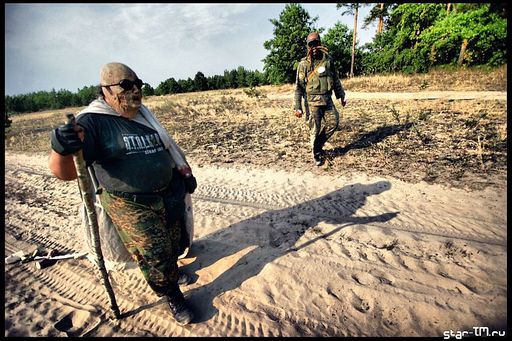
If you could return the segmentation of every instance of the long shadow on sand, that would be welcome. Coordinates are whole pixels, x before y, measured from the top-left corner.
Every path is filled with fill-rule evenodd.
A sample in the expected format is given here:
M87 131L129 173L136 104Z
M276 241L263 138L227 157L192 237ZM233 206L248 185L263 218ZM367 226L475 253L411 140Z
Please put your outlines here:
M349 226L390 221L400 212L391 212L369 217L354 217L355 212L366 204L367 197L380 194L392 187L388 181L380 181L372 184L352 184L313 200L282 209L267 211L254 217L238 222L195 241L192 247L190 257L197 257L193 262L182 269L191 274L250 247L255 247L243 256L234 264L209 283L200 287L189 290L185 289L185 294L196 313L195 322L203 322L215 316L217 310L213 304L213 300L223 293L239 287L243 282L252 277L258 275L265 265L288 253L302 249ZM309 240L299 245L295 245L300 237L309 229L315 226L321 222L337 225L333 230Z
M355 141L349 144L344 147L338 147L331 150L326 150L327 157L333 158L344 155L349 151L353 149L360 149L367 148L383 140L388 137L396 134L404 130L410 129L415 123L409 122L404 124L390 125L383 126L376 129L368 133L362 135Z

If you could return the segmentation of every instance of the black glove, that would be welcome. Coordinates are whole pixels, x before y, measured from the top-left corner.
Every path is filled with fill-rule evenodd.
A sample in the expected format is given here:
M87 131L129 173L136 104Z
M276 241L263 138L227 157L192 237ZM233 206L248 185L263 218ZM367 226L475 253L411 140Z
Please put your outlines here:
M192 174L192 173L191 169L187 166L177 169L177 171L181 176L183 179L185 187L188 193L192 194L195 190L197 187L197 182L195 178Z
M191 175L187 177L184 177L184 181L187 192L191 194L194 193L194 192L197 187L197 183L196 178L192 175Z
M60 126L51 132L51 146L54 151L62 155L68 155L73 154L82 149L83 144L74 128L73 124L70 123Z

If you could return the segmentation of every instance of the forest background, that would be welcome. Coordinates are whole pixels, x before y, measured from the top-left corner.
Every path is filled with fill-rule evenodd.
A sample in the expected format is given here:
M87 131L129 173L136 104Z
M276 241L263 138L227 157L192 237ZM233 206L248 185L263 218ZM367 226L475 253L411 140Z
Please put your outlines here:
M249 70L242 66L232 70L225 70L223 75L206 76L199 70L193 78L177 79L171 77L163 81L154 88L148 83L144 84L142 90L144 96L162 95L210 90L247 88L256 94L255 87L265 85L282 85L294 82L298 61L306 55L305 37L312 31L319 31L322 36L322 44L329 49L341 78L382 74L405 74L426 73L434 69L448 71L463 68L481 68L488 71L507 63L507 5L503 3L338 3L337 8L341 10L341 15L351 15L355 18L353 30L340 22L325 31L315 26L318 17L312 18L300 4L287 4L278 19L269 19L274 27L274 38L263 43L269 53L264 59L263 71ZM68 90L39 91L26 94L5 97L5 126L10 126L9 115L87 105L98 95L98 85L88 85L74 93ZM357 20L363 20L365 26L377 21L377 33L372 41L362 46L357 45ZM363 6L372 6L368 16L358 19L358 11Z

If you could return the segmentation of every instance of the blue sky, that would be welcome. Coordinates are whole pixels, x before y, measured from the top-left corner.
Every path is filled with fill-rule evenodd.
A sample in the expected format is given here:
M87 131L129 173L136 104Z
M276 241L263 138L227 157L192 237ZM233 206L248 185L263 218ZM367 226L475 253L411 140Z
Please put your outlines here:
M99 71L102 65L115 61L127 64L146 82L155 88L161 82L171 77L178 79L193 78L199 70L209 77L242 66L247 69L263 71L263 59L269 53L263 46L263 42L273 38L273 26L269 20L278 19L286 3L253 4L249 3L229 4L187 3L173 4L25 4L5 4L5 95L23 94L42 90L47 91L65 89L75 92L84 86L99 84ZM352 29L353 15L341 16L342 10L336 8L336 3L302 3L302 7L313 17L318 16L315 27L331 28L338 20ZM367 15L370 6L365 6L360 10L358 36L359 45L373 40L376 24L371 25L364 31L361 27L363 17Z

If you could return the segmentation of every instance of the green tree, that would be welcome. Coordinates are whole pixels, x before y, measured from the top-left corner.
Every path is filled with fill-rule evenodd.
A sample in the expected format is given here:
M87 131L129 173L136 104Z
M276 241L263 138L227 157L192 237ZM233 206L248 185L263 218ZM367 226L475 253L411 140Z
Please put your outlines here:
M353 30L352 47L351 60L350 73L350 77L354 77L354 70L356 50L357 34L357 25L359 8L366 4L356 3L337 3L337 8L346 8L342 13L342 15L348 14L350 15L354 15L354 23Z
M236 82L237 82L237 86L238 88L247 87L248 85L247 80L247 76L248 72L243 66L239 66L236 71L237 71Z
M170 92L169 82L165 81L163 81L156 87L155 91L155 95L161 96L164 95L169 94Z
M321 39L324 46L328 48L330 54L334 61L336 68L340 74L339 76L348 75L350 71L351 49L351 35L348 27L340 22L336 22L334 27L328 29Z
M171 76L171 78L167 80L169 92L167 92L172 94L184 92L184 90L181 86L180 83L173 78Z
M14 111L14 97L8 95L4 97L4 111L6 114Z
M423 54L428 54L430 65L458 64L473 65L480 65L484 64L495 66L506 63L506 52L507 24L506 19L501 17L498 13L491 11L491 4L470 4L474 6L463 6L457 7L457 11L444 16L422 32L420 39L419 48L424 50Z
M181 92L192 92L196 91L195 84L194 86L194 81L189 77L185 80L179 80L177 81L180 88L181 88Z
M507 47L506 41L507 35L506 7L499 4L476 3L439 4L431 3L409 3L396 6L390 13L383 32L377 35L370 44L365 45L363 56L363 68L368 72L394 72L399 71L407 73L428 71L430 67L441 65L483 65L496 66L506 63Z
M148 83L144 83L143 87L142 88L142 94L144 97L151 96L155 95L155 91L152 86Z
M90 86L85 86L81 89L79 89L77 94L78 98L78 102L80 106L85 106L87 105L97 97L101 90L99 86L95 86L94 85Z
M389 15L390 11L398 5L395 3L377 3L371 8L369 13L363 20L363 24L362 28L367 28L372 22L377 21L377 27L376 32L377 34L381 33L384 29L384 24L386 19Z
M400 71L408 73L419 72L426 72L428 69L428 54L426 50L419 47L421 33L425 30L441 17L445 17L446 13L446 6L443 4L425 3L409 3L397 6L390 14L388 22L387 29L380 34L376 36L373 43L368 45L370 52L365 55L373 55L363 63L368 68L378 72L393 72Z
M223 89L227 88L224 77L220 75L215 75L207 78L208 82L208 88L211 89Z
M194 86L197 91L203 91L208 90L208 83L207 79L203 73L201 72L197 72L194 78Z
M62 89L57 92L56 93L56 108L60 109L62 108L74 106L79 105L78 103L77 96L70 91L63 89Z
M257 78L258 84L259 85L269 85L270 83L268 76L266 72L261 72L257 70L254 73L256 80Z
M161 96L162 95L178 93L183 92L181 85L172 77L160 83L155 90L155 95Z
M252 87L254 87L260 85L258 77L257 77L255 72L252 71L248 72L246 79L247 85L247 86Z
M313 31L321 32L321 30L314 28L313 24L318 20L318 17L311 18L308 12L299 4L287 4L284 9L280 14L279 19L269 19L274 26L273 32L274 38L264 42L264 48L270 52L263 60L264 64L264 69L271 84L293 83L295 79L298 62L306 54L307 50L305 40L308 34Z
M238 85L237 80L237 70L235 69L230 71L226 70L224 72L224 81L226 88L237 88Z

